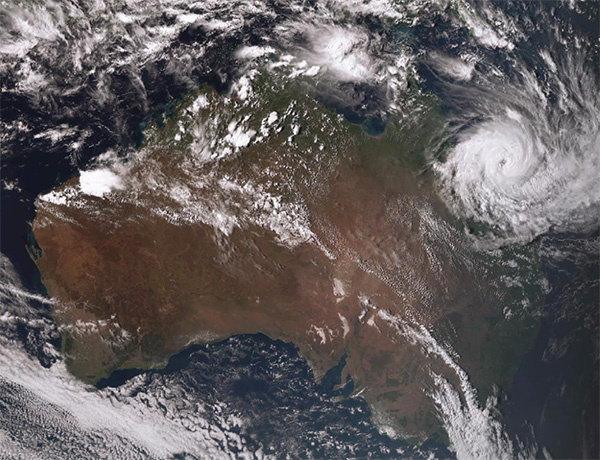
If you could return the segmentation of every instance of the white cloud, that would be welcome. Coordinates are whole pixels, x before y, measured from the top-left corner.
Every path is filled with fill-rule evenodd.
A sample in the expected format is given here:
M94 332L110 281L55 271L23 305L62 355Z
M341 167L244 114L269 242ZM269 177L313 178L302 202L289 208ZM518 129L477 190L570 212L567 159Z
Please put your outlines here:
M335 26L323 26L307 30L310 43L308 60L313 64L328 69L339 81L364 81L374 77L376 73L376 64L368 54L369 39L361 30Z
M108 169L95 169L97 170L81 171L80 174L80 183L81 191L85 194L100 197L115 190L120 190L124 188L123 182L120 176Z
M435 66L444 74L457 80L468 81L472 78L475 67L474 62L468 62L462 59L443 55L438 53L435 53L431 56Z

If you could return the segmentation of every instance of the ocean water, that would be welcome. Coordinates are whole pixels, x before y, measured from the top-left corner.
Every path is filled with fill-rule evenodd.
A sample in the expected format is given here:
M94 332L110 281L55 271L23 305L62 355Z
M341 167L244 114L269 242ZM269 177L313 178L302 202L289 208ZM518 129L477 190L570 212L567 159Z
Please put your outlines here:
M182 437L203 424L180 408L175 397L164 399L163 388L179 389L179 398L205 408L204 420L245 438L236 452L261 450L284 458L288 451L325 458L371 455L375 458L428 455L448 456L452 453L434 444L419 449L379 434L370 420L370 410L360 398L338 399L348 393L351 383L337 387L338 369L333 369L323 383L315 383L309 368L291 345L259 336L235 337L207 347L192 347L173 357L165 369L157 371L118 371L96 388L76 386L60 370L60 338L50 314L51 307L35 266L27 252L35 198L71 177L100 155L112 150L123 156L141 143L141 128L153 117L158 117L186 91L206 83L225 94L242 66L232 54L241 42L259 46L280 23L307 13L311 4L299 9L277 4L274 11L243 13L248 20L231 35L189 25L155 59L114 68L111 63L99 67L97 73L77 72L83 79L71 83L69 67L45 74L51 82L44 91L20 91L22 75L10 68L1 75L6 88L0 109L1 122L12 126L24 121L29 131L9 133L2 145L2 199L0 251L10 260L4 263L2 317L3 336L2 361L3 432L22 450L37 443L48 452L57 452L66 441L74 444L73 458L84 458L94 440L105 447L121 436L129 456L182 456L185 449L160 451L155 445L145 449L125 427L114 434L96 419L85 426L83 415L51 434L40 429L40 414L64 407L69 414L78 413L69 403L83 395L94 395L91 405L101 413L113 404L134 412L131 419L143 426L144 407L161 415L159 425ZM552 65L537 52L549 44L549 56L568 55L591 39L587 58L592 84L598 80L598 4L590 2L576 6L566 2L510 2L474 2L479 17L502 24L497 35L479 29L479 21L457 29L455 16L434 12L410 28L405 25L390 31L384 22L362 13L352 23L380 38L373 48L393 54L408 46L418 75L417 86L438 96L451 130L447 145L456 146L479 126L506 127L506 107L534 115L542 102L527 106L519 102L536 100L540 86L552 113L564 103L568 111L542 132L584 132L577 138L569 138L574 146L594 129L594 111L577 111L587 99L595 110L593 85L585 88L578 100L578 73L552 77ZM500 404L507 432L534 447L540 457L547 451L555 457L598 456L598 284L597 233L564 233L544 246L550 291L540 320L541 327L533 349L524 356L505 403ZM480 190L456 206L458 216L479 220L473 225L476 241L493 246L534 241L534 245L572 218L563 212L568 207L551 199L565 196L581 203L581 189L592 205L581 213L584 217L597 215L594 188L571 188L579 175L560 176L573 156L548 155L545 162L533 163L532 151L523 147L514 158L475 157L488 173L490 165L509 164L508 173L488 175L486 182L465 174L466 184L449 182L454 192ZM329 82L319 100L375 136L384 130L392 92L385 82ZM503 178L541 186L532 188L526 211L501 206L507 204ZM540 133L535 126L522 136L510 137L511 130L498 129L507 145L529 146L528 141ZM31 58L47 70L71 59L49 53L46 61L43 49ZM95 89L103 85L100 75L110 75L106 93L116 95L108 104L97 103ZM75 128L76 133L57 140L39 135L64 125ZM141 23L143 27L177 24L176 17L166 14ZM481 196L493 199L491 209L506 209L492 218L481 212ZM562 189L547 189L535 171L546 171ZM54 400L36 386L47 379L49 387L64 396ZM584 170L594 172L595 163L583 158ZM244 416L239 426L222 420ZM110 48L101 57L117 62ZM454 163L459 170L465 164L459 155ZM224 451L237 443L215 444ZM47 50L65 48L59 40ZM277 446L281 437L289 438L288 445ZM23 435L26 430L40 432L30 438ZM553 19L537 26L540 17ZM457 8L469 21L474 17ZM435 160L449 153L435 152ZM123 26L134 36L133 26ZM534 228L521 223L538 222ZM561 94L559 81L567 85ZM510 51L509 40L518 46ZM540 167L523 168L524 163ZM174 430L188 423L186 430Z

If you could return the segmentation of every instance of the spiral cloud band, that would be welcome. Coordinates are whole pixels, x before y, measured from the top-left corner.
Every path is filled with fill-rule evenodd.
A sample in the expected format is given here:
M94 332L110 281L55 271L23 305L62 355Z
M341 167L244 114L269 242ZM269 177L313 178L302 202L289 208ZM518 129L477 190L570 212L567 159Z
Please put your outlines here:
M476 101L483 91L470 95L483 121L459 132L454 146L449 152L445 162L435 165L441 184L442 194L455 212L482 225L485 236L481 241L485 245L495 246L517 242L526 243L547 232L586 231L597 226L600 200L600 118L597 80L585 72L585 68L574 59L559 66L547 66L554 71L546 81L546 87L552 86L558 89L559 97L552 100L546 96L545 88L538 86L532 76L523 69L512 94L494 90L493 82L486 82L489 101ZM543 54L547 61L551 59L549 54Z

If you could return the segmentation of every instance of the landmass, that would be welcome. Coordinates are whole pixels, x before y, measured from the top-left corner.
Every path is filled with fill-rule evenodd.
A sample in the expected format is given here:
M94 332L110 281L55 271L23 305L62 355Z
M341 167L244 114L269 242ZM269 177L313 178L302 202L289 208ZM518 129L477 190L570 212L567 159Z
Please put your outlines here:
M194 343L211 343L236 334L260 333L295 344L320 378L346 355L342 383L351 374L355 390L372 405L377 423L386 433L419 441L444 436L433 394L441 379L456 389L466 385L459 369L466 368L481 400L493 392L493 383L509 382L522 353L531 345L537 326L528 314L505 311L516 298L534 308L544 292L523 291L509 282L519 277L506 255L482 254L471 248L460 227L439 199L425 160L428 152L438 148L432 134L444 129L444 120L436 100L416 89L409 98L411 119L398 114L388 121L385 132L375 136L323 106L302 83L278 84L260 73L225 97L206 87L187 96L175 106L173 113L151 123L144 131L144 144L126 159L117 159L109 152L90 169L39 198L33 230L37 246L30 248L49 294L56 299L53 312L63 337L63 349L71 373L92 384L117 369L161 367L169 356ZM450 346L455 354L442 353L440 343Z

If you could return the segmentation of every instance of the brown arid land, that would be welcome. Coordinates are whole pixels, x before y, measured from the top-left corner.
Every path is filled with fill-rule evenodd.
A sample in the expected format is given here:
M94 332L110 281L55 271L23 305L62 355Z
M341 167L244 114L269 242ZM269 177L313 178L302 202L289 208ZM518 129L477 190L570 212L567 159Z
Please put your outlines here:
M345 376L351 373L358 393L372 405L377 423L390 433L421 441L442 432L433 396L442 384L457 389L464 384L460 370L465 368L480 396L490 390L492 382L509 381L520 352L530 343L533 323L516 315L509 321L503 318L503 299L515 293L502 291L501 276L507 276L501 262L473 251L437 195L434 181L419 159L429 147L428 134L443 129L443 121L433 102L417 95L412 103L424 105L419 118L391 121L382 136L372 136L319 105L299 88L278 93L264 83L259 98L222 97L207 89L185 98L160 128L156 122L146 129L144 145L124 161L107 155L89 171L39 198L33 229L39 250L32 249L49 293L57 300L53 314L60 327L70 372L92 384L117 369L159 367L174 353L191 344L214 342L235 334L260 333L294 343L320 378L346 354ZM514 348L514 353L496 353Z

